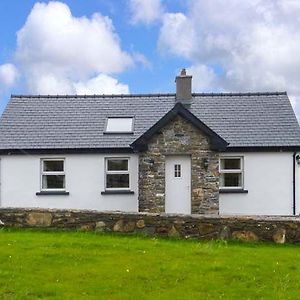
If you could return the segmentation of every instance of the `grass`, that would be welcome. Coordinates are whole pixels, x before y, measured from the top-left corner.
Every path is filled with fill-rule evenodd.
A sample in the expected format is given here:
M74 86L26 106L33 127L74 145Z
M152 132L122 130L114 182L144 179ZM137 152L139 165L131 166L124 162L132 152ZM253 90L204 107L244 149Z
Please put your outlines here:
M160 239L130 236L107 235L94 233L3 229L0 233L0 299L194 299L299 299L300 291L300 248L292 245L255 244L217 242L203 242Z

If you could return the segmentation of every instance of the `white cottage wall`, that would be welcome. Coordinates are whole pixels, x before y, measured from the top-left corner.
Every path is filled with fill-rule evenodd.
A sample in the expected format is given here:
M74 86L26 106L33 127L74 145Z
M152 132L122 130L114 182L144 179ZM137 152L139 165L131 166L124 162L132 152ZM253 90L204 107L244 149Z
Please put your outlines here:
M75 209L87 209L134 212L138 212L138 155L115 154L111 155L97 154L70 154L66 155L21 155L1 156L1 207L29 207ZM293 215L293 152L247 153L227 153L222 156L244 156L244 189L248 190L248 194L220 194L220 215ZM130 157L131 190L135 193L130 195L100 195L104 191L105 157ZM65 158L66 182L66 190L71 194L67 195L47 195L37 196L36 192L40 192L40 158ZM300 214L300 166L295 162L296 180L295 184L296 190L296 214Z
M93 154L69 154L67 155L13 155L1 157L1 207L29 207L50 208L73 209L91 209L104 211L106 210L115 211L138 212L138 156L133 154L115 154L111 155ZM100 194L104 191L105 165L105 157L129 157L130 179L131 189L135 194L105 195ZM70 193L69 195L36 195L40 190L40 162L42 158L65 158L66 186L66 191Z
M248 152L246 153L225 153L221 156L239 156L244 157L244 189L249 191L245 194L236 194L232 193L224 194L220 194L219 200L220 202L220 215L293 215L293 152L271 152L261 153ZM300 189L298 188L296 193L298 205L298 214L299 212L299 197ZM300 186L299 173L296 182L296 186ZM298 173L300 172L297 164L296 169Z

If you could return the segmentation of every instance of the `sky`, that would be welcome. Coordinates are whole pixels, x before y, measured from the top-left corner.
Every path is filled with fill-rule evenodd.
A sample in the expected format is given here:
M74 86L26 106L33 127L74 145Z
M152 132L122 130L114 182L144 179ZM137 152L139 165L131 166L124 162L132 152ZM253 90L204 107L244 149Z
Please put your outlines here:
M0 5L0 114L4 109L12 94L115 94L138 93L166 93L175 91L174 79L183 67L187 69L188 74L193 75L193 92L244 92L287 91L298 118L300 118L300 0L294 0L139 0L95 0L39 1L1 0Z

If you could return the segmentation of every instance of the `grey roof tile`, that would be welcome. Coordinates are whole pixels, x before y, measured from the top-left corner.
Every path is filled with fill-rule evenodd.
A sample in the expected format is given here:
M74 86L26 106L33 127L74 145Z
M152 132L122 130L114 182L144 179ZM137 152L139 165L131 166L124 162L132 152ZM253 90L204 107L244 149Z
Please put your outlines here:
M35 149L58 148L110 148L127 147L169 111L175 105L175 95L171 94L151 95L64 96L12 96L10 101L0 120L0 149ZM204 93L200 94L193 94L193 102L190 109L199 119L230 143L230 147L259 146L300 146L300 129L289 100L286 93L237 93L211 94ZM134 134L123 135L115 135L103 134L106 118L110 116L134 116Z

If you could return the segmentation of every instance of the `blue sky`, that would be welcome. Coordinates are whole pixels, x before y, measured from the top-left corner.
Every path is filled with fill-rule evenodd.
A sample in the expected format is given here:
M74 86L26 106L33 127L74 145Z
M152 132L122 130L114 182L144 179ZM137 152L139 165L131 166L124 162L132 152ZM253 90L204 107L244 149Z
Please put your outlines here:
M220 0L205 1L201 0L124 0L116 1L100 0L38 1L0 0L0 112L2 112L11 94L40 94L139 93L174 92L174 77L183 66L193 75L193 89L198 92L241 91L288 91L292 103L297 113L300 109L298 103L300 92L300 54L300 1L290 0L258 0L254 1Z

